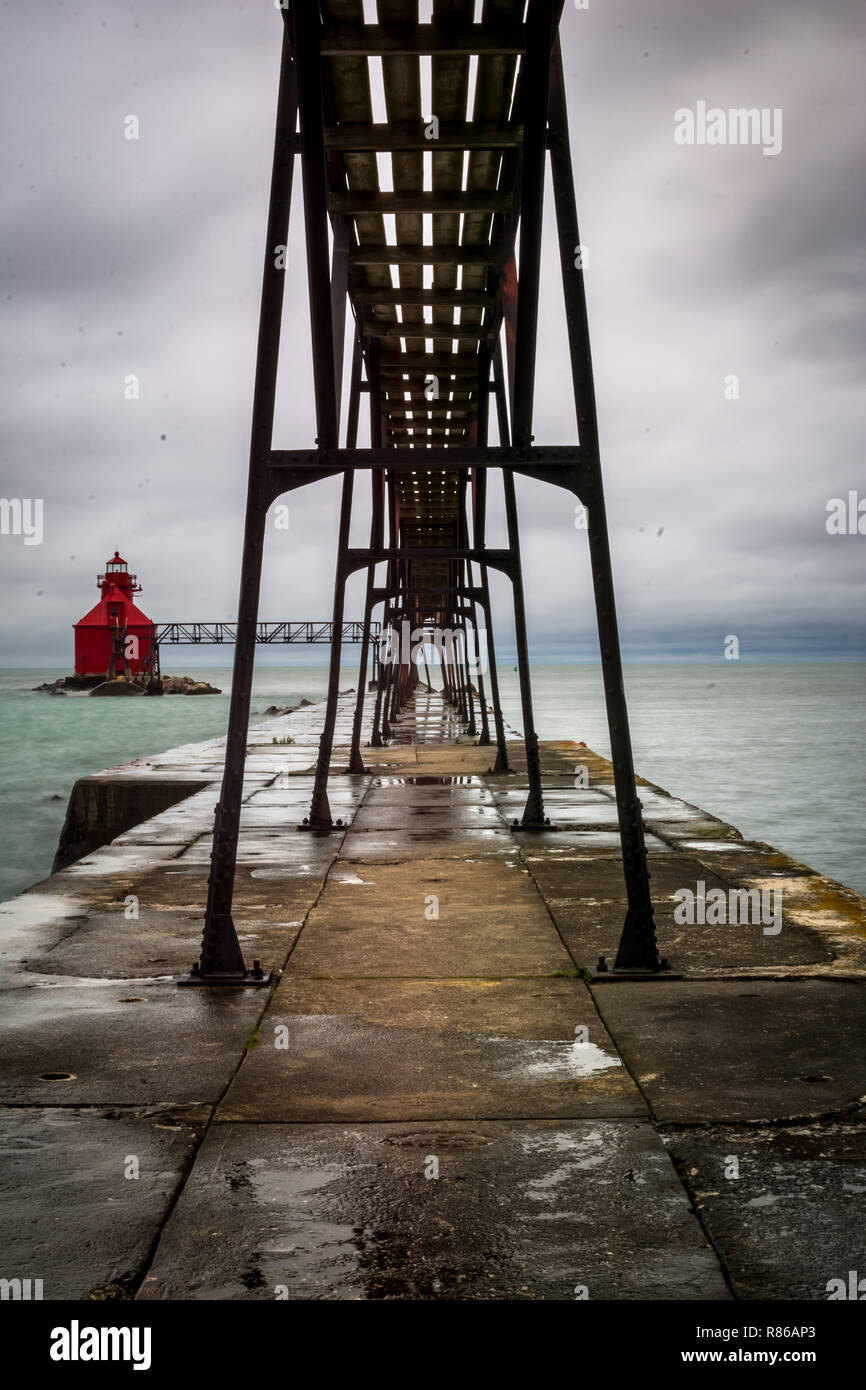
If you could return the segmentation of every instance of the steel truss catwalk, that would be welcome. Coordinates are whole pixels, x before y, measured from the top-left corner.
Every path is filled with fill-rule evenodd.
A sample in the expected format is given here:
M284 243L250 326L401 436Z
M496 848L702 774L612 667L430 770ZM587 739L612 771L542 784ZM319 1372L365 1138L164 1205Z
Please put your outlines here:
M442 648L442 688L469 732L497 745L494 772L508 771L491 620L489 569L506 573L512 586L529 791L521 826L547 828L531 692L514 473L545 481L572 493L585 506L628 907L612 977L658 978L667 970L657 951L640 802L637 797L621 664L603 491L590 350L558 28L563 0L484 0L481 23L474 23L475 0L434 0L434 23L419 25L417 0L378 0L378 24L364 24L362 0L287 0L265 256L236 650L224 778L215 820L213 854L201 958L183 983L266 983L268 972L246 969L231 916L266 514L277 496L334 475L343 478L333 613L334 634L342 630L345 584L352 572L366 572L364 633L381 605L383 627L450 636ZM272 437L290 208L296 158L302 179L317 437L313 448L275 450ZM532 429L545 164L550 158L578 439L557 447L534 447ZM388 741L392 721L418 682L417 666L398 643L381 664L374 699L372 746ZM308 825L323 834L333 826L327 791L337 708L340 642L333 641L325 716ZM485 540L489 470L502 472L508 546L494 549ZM370 638L363 640L348 772L363 772L361 738ZM372 488L370 546L349 546L356 478ZM474 694L467 653L483 636L494 727L491 739L483 680ZM340 428L347 311L353 340L346 420ZM370 448L357 448L361 398L370 406ZM422 63L429 77L432 111L422 110ZM373 120L373 92L384 96L387 121ZM491 397L499 442L489 443Z
M258 621L256 628L256 640L257 644L330 645L333 640L334 627L331 621L300 620L296 621L272 622ZM215 621L211 622L169 622L156 625L156 643L190 645L207 645L234 644L237 633L236 623ZM341 643L356 645L373 637L374 642L378 639L381 625L377 622L366 625L358 621L349 620L341 624Z

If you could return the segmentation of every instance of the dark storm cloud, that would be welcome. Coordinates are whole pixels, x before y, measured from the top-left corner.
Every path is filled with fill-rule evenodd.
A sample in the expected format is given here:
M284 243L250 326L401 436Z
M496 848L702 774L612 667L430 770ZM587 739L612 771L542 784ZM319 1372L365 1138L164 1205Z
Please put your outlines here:
M863 650L862 580L866 538L826 535L826 501L866 485L863 463L863 226L862 7L847 0L743 0L721 5L682 0L593 0L582 12L565 0L562 33L592 332L612 548L626 650L717 657L726 633L740 633L750 650L819 655ZM5 319L2 495L45 497L45 538L41 547L3 536L0 551L6 596L2 660L65 663L71 654L69 626L93 601L95 574L117 544L144 581L143 607L156 618L230 617L236 602L260 277L279 51L280 20L270 5L112 5L88 3L8 7L4 16L3 306ZM591 655L594 619L585 533L575 529L573 497L520 479L529 623L539 653ZM339 484L334 480L289 496L291 530L269 529L262 603L264 617L325 617L330 609ZM295 201L275 441L288 447L315 437L302 225ZM569 442L575 433L553 216L545 237L535 433L539 442ZM674 111L697 103L783 109L783 148L774 158L753 147L678 147L673 141ZM494 589L502 653L509 648L508 594L499 580ZM490 539L504 536L501 502L493 495ZM123 120L132 113L142 122L139 141L123 140ZM359 541L368 523L367 480L360 480ZM124 400L124 379L139 376L140 400ZM739 377L740 399L724 400L728 375ZM347 611L360 610L358 582Z

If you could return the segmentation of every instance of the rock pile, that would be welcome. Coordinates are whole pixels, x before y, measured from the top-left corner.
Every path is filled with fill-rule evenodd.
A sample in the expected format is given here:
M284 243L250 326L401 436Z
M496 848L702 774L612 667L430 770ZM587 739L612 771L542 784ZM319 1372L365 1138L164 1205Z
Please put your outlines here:
M205 681L199 681L187 676L169 676L163 678L162 683L163 693L169 695L173 694L192 695L215 694L222 693L220 689L214 687Z

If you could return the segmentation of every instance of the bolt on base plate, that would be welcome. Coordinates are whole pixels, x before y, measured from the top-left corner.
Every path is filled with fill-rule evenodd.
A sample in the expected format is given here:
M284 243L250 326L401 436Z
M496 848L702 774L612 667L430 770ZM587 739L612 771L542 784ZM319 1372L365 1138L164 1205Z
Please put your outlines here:
M682 971L671 970L667 960L663 958L658 969L631 967L620 968L608 966L605 956L600 954L597 965L589 969L591 983L616 982L624 981L629 982L659 980L680 980L684 978Z

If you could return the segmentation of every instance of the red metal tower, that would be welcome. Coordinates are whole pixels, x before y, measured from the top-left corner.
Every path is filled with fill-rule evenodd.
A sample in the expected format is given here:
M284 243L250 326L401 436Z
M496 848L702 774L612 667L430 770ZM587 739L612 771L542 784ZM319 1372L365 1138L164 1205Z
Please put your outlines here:
M101 596L96 606L75 624L75 674L81 676L102 674L110 679L118 675L134 675L142 669L150 669L155 653L156 627L133 601L132 595L141 590L137 576L128 572L126 561L116 551L106 565L106 572L97 577Z

